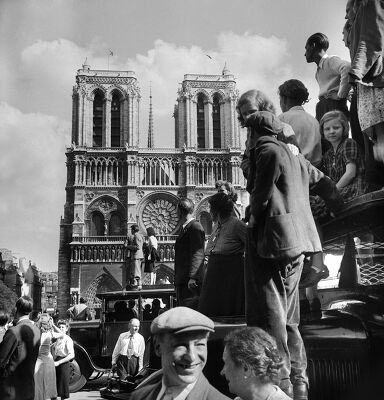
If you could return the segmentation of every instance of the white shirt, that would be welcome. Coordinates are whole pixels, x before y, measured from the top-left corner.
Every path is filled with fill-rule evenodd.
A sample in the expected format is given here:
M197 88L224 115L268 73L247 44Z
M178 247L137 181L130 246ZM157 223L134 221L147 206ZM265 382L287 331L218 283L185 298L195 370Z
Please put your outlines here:
M315 166L319 164L322 158L320 129L318 121L313 116L306 112L302 106L294 106L287 111L279 115L279 119L292 127L303 155L307 159Z
M184 230L186 226L193 220L195 219L192 217L188 219L187 220L182 226Z
M344 60L337 56L330 56L326 53L320 60L315 77L319 85L319 98L322 97L332 99L345 99L347 96L350 89L349 80L349 73L351 66L349 62Z
M128 346L131 334L130 332L123 332L119 337L115 346L112 356L112 364L116 364L119 354L123 355L127 355L128 350ZM139 370L143 369L143 359L145 348L145 344L144 337L138 333L133 334L133 356L138 357L139 359Z
M154 236L150 236L148 237L148 241L149 251L148 260L151 260L151 249L154 248L155 248L156 251L158 247L158 241L156 237Z
M171 395L173 400L185 400L189 394L191 392L197 381L194 382L186 386L172 386L167 388L164 381L164 377L162 380L162 386L160 391L156 399L157 400L162 400L164 395L170 394Z
M53 358L60 357L65 357L69 355L70 354L74 354L74 346L73 341L69 336L65 334L64 336L58 339L57 340L54 346L54 353L55 357Z

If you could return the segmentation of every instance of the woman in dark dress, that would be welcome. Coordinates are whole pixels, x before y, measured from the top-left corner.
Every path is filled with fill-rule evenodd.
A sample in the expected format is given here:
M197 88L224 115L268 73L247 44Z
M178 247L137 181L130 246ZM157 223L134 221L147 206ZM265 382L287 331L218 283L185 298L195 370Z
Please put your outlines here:
M210 212L213 220L217 222L213 232L209 239L205 253L208 260L206 271L202 287L199 303L199 311L210 317L231 316L239 316L244 315L244 254L247 228L244 222L232 215L234 203L226 193L218 193L209 198Z
M145 265L144 268L144 272L151 274L151 280L149 284L154 285L156 281L155 262L158 261L158 256L157 252L158 244L157 238L156 238L154 229L150 226L147 230L148 241L144 243L143 249L144 255L144 261Z

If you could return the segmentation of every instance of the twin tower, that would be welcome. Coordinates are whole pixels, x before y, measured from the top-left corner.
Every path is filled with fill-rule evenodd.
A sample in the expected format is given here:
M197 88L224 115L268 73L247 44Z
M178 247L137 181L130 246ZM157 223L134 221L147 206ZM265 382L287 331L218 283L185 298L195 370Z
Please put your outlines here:
M159 279L166 278L172 282L173 275L174 241L180 227L177 211L177 200L184 195L195 201L195 218L201 222L207 235L211 233L212 221L209 213L208 198L216 192L215 185L216 180L230 180L239 192L238 206L242 211L249 202L244 187L245 183L240 168L242 146L236 108L238 93L233 75L225 68L220 75L186 74L178 92L174 111L175 125L175 148L154 148L154 138L151 101L148 133L139 129L140 90L134 71L116 71L92 70L89 65L84 65L76 74L76 84L73 89L72 114L72 145L66 151L67 163L66 202L60 228L59 265L59 308L62 313L81 296L85 298L92 309L98 310L99 304L96 294L104 291L121 290L126 279L125 257L123 243L131 225L137 223L144 235L147 227L154 227L159 241L159 253L161 258L157 275Z

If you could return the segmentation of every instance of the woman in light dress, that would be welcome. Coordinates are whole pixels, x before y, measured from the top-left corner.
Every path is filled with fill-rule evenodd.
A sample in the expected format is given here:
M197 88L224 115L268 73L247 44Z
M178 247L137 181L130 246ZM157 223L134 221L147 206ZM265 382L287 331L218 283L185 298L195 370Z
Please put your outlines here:
M60 338L65 335L54 325L51 317L47 314L42 314L36 324L41 329L41 337L39 353L35 366L35 371L34 375L35 381L35 395L34 400L44 400L51 399L53 400L57 398L56 379L56 373L54 361L50 350L53 338L54 339Z

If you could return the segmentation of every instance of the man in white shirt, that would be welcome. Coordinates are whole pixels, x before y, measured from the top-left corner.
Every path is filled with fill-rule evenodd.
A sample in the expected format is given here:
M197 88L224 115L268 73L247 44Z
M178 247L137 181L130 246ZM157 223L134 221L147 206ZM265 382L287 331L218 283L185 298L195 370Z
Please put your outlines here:
M292 127L301 151L305 158L311 162L314 166L318 167L321 162L322 157L321 144L321 136L318 121L311 115L304 110L303 104L308 102L309 93L306 87L300 80L290 79L279 86L280 106L283 113L279 115L279 119Z
M143 359L145 348L145 342L144 337L140 334L138 332L140 328L140 320L134 318L129 321L129 331L121 334L120 335L115 346L112 356L112 369L116 369L118 375L121 379L125 379L128 377L137 375L138 371L143 368Z
M329 46L329 42L327 36L322 33L315 33L308 38L305 47L305 56L307 63L316 63L317 69L315 77L319 85L319 101L316 106L316 119L319 121L326 112L333 110L340 110L348 115L347 98L350 89L349 78L350 63L337 56L329 56L326 52Z

